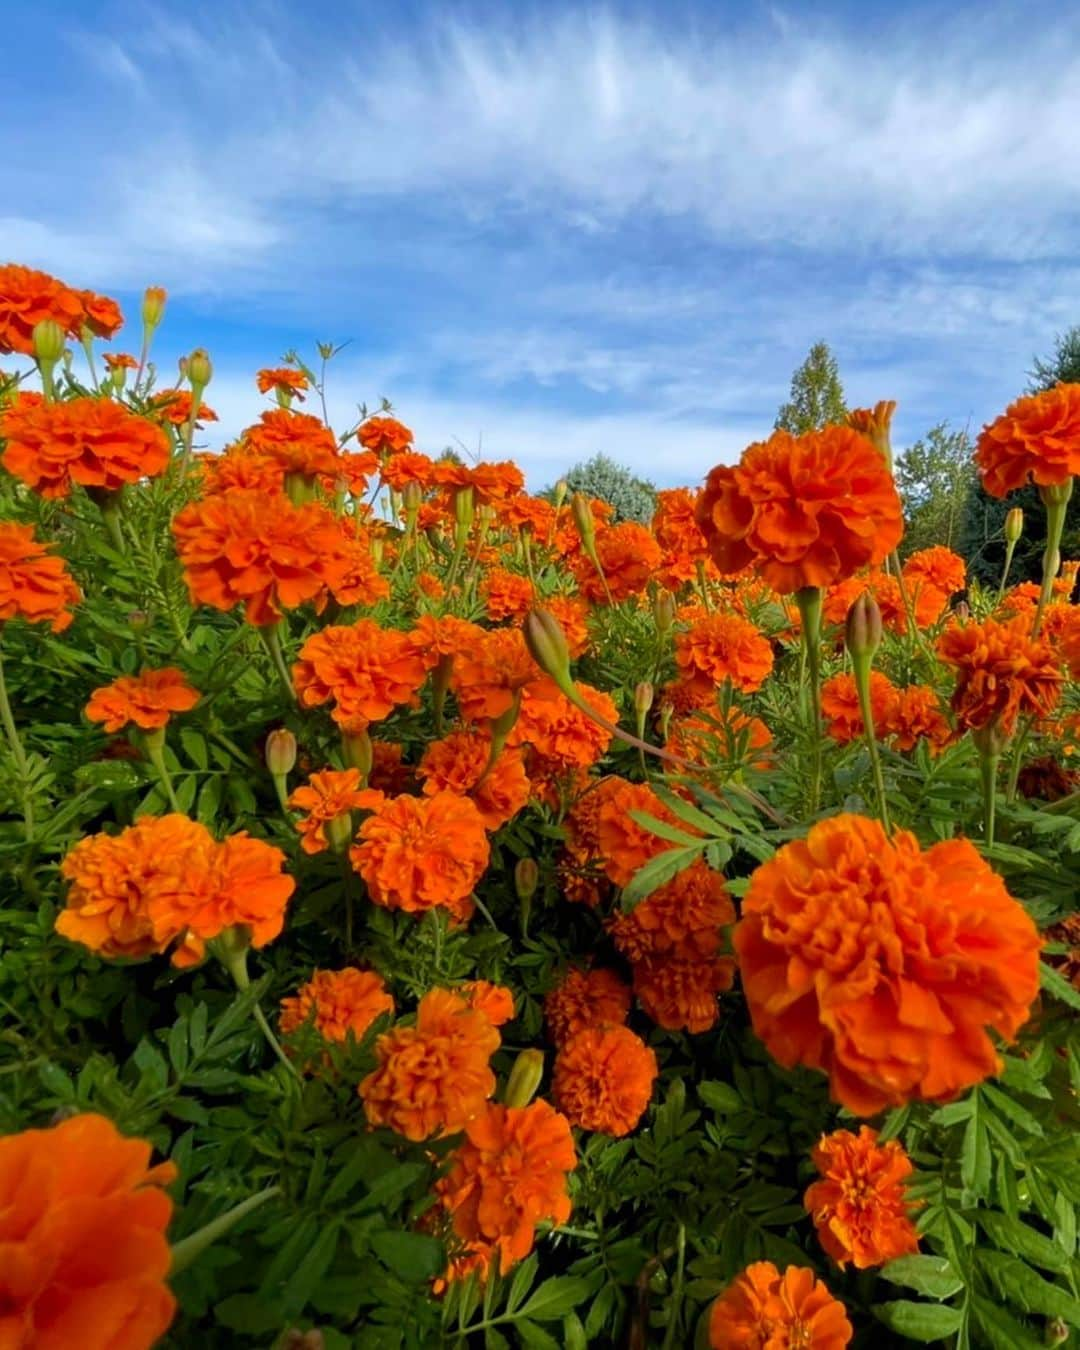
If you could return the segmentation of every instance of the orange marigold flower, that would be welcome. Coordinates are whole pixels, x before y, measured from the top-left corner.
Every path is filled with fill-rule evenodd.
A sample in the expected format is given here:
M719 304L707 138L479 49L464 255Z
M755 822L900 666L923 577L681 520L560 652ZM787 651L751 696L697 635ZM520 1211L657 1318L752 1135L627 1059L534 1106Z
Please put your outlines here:
M619 1137L630 1133L637 1125L649 1104L658 1070L656 1056L640 1037L624 1025L600 1025L583 1029L562 1044L556 1057L552 1083L552 1097L556 1106L574 1126Z
M529 653L521 630L506 628L479 632L471 646L456 651L450 685L456 696L462 717L468 721L482 721L496 718L509 711L518 693L531 681L539 678L540 672Z
M874 446L887 462L891 460L891 444L890 437L892 417L897 405L895 400L881 400L871 409L853 409L848 412L845 420L847 425L866 437Z
M854 675L841 673L831 677L822 684L821 703L827 734L841 745L863 736L865 730ZM870 700L876 739L883 739L890 724L894 704L899 692L889 679L881 672L872 669L870 673Z
M484 598L487 615L494 622L522 617L533 606L535 597L534 588L529 578L512 573L502 568L492 568L488 572L481 586L481 593Z
M728 681L738 690L749 693L760 688L773 669L772 647L753 624L732 612L716 611L696 621L687 631L679 633L675 639L675 659L683 680L705 703L713 700L717 687Z
M580 1031L592 1026L624 1023L629 1013L631 1002L631 990L613 969L598 967L587 970L571 968L559 983L548 992L544 1000L544 1015L550 1039L558 1048Z
M78 291L83 311L80 322L88 327L93 335L101 339L110 340L123 325L124 317L116 301L89 290Z
M628 913L621 913L611 920L610 928L616 948L633 963L647 956L669 953L694 957L715 955L721 946L722 930L735 922L735 912L722 877L699 859L651 893Z
M327 539L325 560L328 587L339 604L371 606L390 595L389 581L379 573L373 550L371 532L354 516L346 516L336 522L336 536Z
M381 976L375 971L347 967L337 971L315 970L310 980L299 988L296 995L281 1000L280 1028L283 1035L292 1035L310 1021L323 1039L333 1043L345 1043L350 1033L359 1043L377 1018L394 1012L394 1002Z
M0 624L14 618L21 618L33 623L47 622L53 632L61 632L73 622L70 607L82 600L81 591L68 572L65 561L48 550L55 546L35 540L33 525L22 525L11 522L0 522Z
M876 596L875 585L881 574L860 573L846 578L832 585L827 589L823 598L822 618L825 624L844 627L849 611L853 603L868 591Z
M668 825L693 833L693 828L679 821L646 784L634 784L613 775L597 791L603 794L597 810L597 837L606 875L616 886L625 887L641 867L654 856L672 847L670 840L665 840L631 818L630 812L643 812Z
M857 1134L842 1129L823 1136L811 1155L821 1178L807 1189L803 1202L812 1218L823 1248L842 1269L850 1261L858 1270L874 1267L918 1251L918 1234L910 1218L904 1182L913 1173L913 1165L901 1143L894 1139L879 1145L877 1131L863 1125Z
M94 690L85 709L89 721L103 723L106 731L113 734L131 722L144 731L165 727L174 713L188 711L198 703L200 694L189 685L183 673L173 666L156 670L145 670L138 676L122 676L108 685Z
M494 1027L499 1027L513 1019L515 1010L513 993L507 988L484 980L475 980L464 983L457 992L465 999L470 1007L484 1014Z
M413 646L422 655L427 666L432 668L445 657L451 658L472 650L487 633L479 625L452 615L441 616L421 615L410 635Z
M150 1167L151 1145L143 1139L126 1138L102 1115L83 1112L45 1129L28 1130L0 1138L0 1343L12 1350L72 1350L150 1350L167 1331L177 1306L167 1283L172 1258L166 1232L174 1208L165 1188L177 1178L177 1169L170 1161Z
M415 576L415 583L419 591L430 598L438 600L445 596L445 588L440 578L430 571L422 571Z
M412 701L427 677L428 665L409 633L382 628L371 619L361 619L351 626L328 626L307 639L299 653L300 659L293 667L293 679L302 706L313 707L334 700L333 717L340 725L356 730L388 716L395 706Z
M553 595L545 598L544 606L558 621L564 633L571 659L577 659L587 651L590 644L590 636L587 623L589 610L585 602L575 596Z
M902 569L905 582L911 590L921 584L935 587L949 597L966 588L966 564L964 559L946 547L934 546L911 553Z
M488 865L490 849L481 812L470 799L445 790L423 798L403 796L386 800L363 821L350 854L354 869L361 875L375 904L417 913L441 905L459 920L467 919L472 911L470 895Z
M33 329L38 323L49 320L56 322L65 333L77 332L84 310L79 294L48 274L15 264L0 265L0 355L15 353L33 356Z
M396 454L382 465L382 478L390 487L402 493L409 484L419 484L423 489L431 484L434 467L434 462L427 456L418 452L406 450Z
M611 734L569 700L550 677L544 676L529 683L524 689L519 714L510 738L512 744L530 744L550 767L557 766L563 774L576 767L589 768L600 759L610 744ZM575 689L585 702L600 716L613 723L618 722L618 709L609 695L582 682L575 682Z
M295 789L288 799L288 805L293 809L308 813L295 824L301 836L301 847L307 854L316 854L332 847L326 831L329 824L342 817L348 818L351 812L363 805L364 795L360 787L360 771L354 767L341 770L327 770L311 774L306 785Z
M349 494L356 498L362 497L368 490L370 477L377 471L379 462L377 455L371 451L352 452L340 451L338 457L338 464L335 474L335 482L343 482Z
M556 1225L568 1222L572 1208L567 1192L566 1176L576 1165L576 1154L568 1120L540 1099L523 1108L492 1105L465 1126L466 1141L452 1153L449 1172L436 1183L435 1191L445 1209L451 1212L455 1234L472 1248L488 1244L498 1249L500 1273L505 1273L532 1250L536 1224L545 1219Z
M804 1350L846 1350L854 1331L843 1306L809 1268L790 1266L782 1273L770 1261L751 1264L712 1304L709 1320L709 1345L716 1350L782 1350L785 1346Z
M875 571L868 577L865 589L873 595L881 613L883 627L888 631L901 635L907 634L908 626L907 610L899 582L895 576ZM945 591L927 581L917 580L913 583L906 583L909 603L912 607L916 626L921 630L933 627L946 611L949 597Z
M859 432L838 425L796 436L779 429L766 441L749 446L736 467L718 466L710 472L697 507L697 518L720 573L730 576L753 563L760 575L782 595L805 588L830 586L869 565L880 563L897 546L903 531L901 506L892 476L882 456Z
M397 796L409 790L412 783L412 768L403 762L404 746L398 742L372 740L372 766L368 776L368 788L381 791L390 796Z
M707 559L709 554L708 546L696 518L696 506L700 491L687 488L660 490L656 493L657 507L652 519L652 532L667 557L685 557L693 564Z
M478 506L499 504L521 492L524 486L524 478L520 469L511 461L480 461L471 468L471 480L475 501Z
M955 624L946 629L937 642L938 656L956 670L956 686L951 703L961 729L978 730L994 725L1007 737L1012 734L1019 716L1046 717L1059 702L1063 677L1050 641L1032 638L1026 616L1003 623L988 618L981 623Z
M74 484L111 493L130 483L162 474L169 460L169 444L161 428L110 399L82 397L62 402L27 402L23 394L0 415L0 438L7 441L1 460L9 472L47 499L68 497Z
M185 427L190 420L193 400L191 392L179 389L167 389L155 394L151 401L152 415L178 428ZM200 428L204 422L219 420L215 411L204 403L200 402L195 423L196 428Z
M222 453L200 453L195 456L203 497L226 492L233 489L257 491L265 495L278 495L283 491L284 475L281 466L275 461L253 453L238 445L232 445Z
M444 790L468 797L475 803L486 829L493 832L511 819L527 804L530 794L530 783L525 771L522 749L513 747L504 747L488 771L492 739L488 733L461 731L429 744L417 768L417 774L424 782L423 792L429 796Z
M1080 383L1060 383L1051 389L1022 397L1012 403L1002 415L984 427L978 439L975 455L983 486L990 495L1000 498L1030 482L1040 486L1063 485L1080 472Z
M1080 681L1080 607L1069 606L1063 619L1059 624L1056 638L1058 649L1072 681ZM4 612L0 608L0 616Z
M613 603L618 603L642 592L662 561L661 549L646 526L630 521L625 521L617 525L600 528L596 534L596 550L603 572L603 581L591 561L583 552L573 564L579 588L584 597L595 604L606 604L609 592Z
M304 401L304 393L309 387L308 378L302 370L290 367L264 368L257 372L256 379L258 391L264 393L281 391L295 398L299 401Z
M889 737L897 750L911 751L919 740L927 740L931 755L938 755L954 738L952 726L942 710L936 689L929 685L914 685L897 690L888 708L881 732Z
M1010 1040L1026 1020L1039 983L1039 937L1031 919L967 839L950 839L923 851L912 834L900 830L890 839L876 820L843 813L813 826L805 839L789 843L753 873L733 939L754 1028L775 1059L786 1068L799 1063L828 1073L833 1098L863 1117L911 1100L945 1101L1000 1070L1000 1060L987 1029Z
M719 1019L719 995L732 987L736 964L731 958L717 955L694 955L688 945L645 957L633 963L633 989L645 1013L658 1025L668 1030L683 1030L696 1034L709 1030Z
M319 474L336 475L340 467L338 444L333 432L317 417L278 406L261 413L259 422L241 433L241 444L250 452L276 461L286 473L296 473L312 479Z
M109 371L122 370L137 370L138 362L135 357L129 354L120 352L104 352L103 357L104 362Z
M407 450L413 440L413 432L394 418L376 416L368 418L357 430L357 440L367 449L380 454L386 453L395 454Z
M544 544L554 527L556 519L554 506L543 498L521 495L511 496L501 507L500 518L505 528L529 534Z
M369 1123L384 1126L415 1142L458 1132L483 1110L495 1087L495 1078L488 1061L500 1045L501 1037L488 1017L454 992L436 988L426 993L419 1003L415 1026L398 1026L378 1038L374 1047L379 1066L361 1082L358 1089Z
M207 829L186 816L174 813L163 817L145 816L116 835L101 833L80 839L64 858L59 871L68 884L66 906L55 920L55 930L63 936L106 958L136 958L163 951L179 930L167 931L156 925L152 908L158 896L186 888L191 877L205 873L216 844Z

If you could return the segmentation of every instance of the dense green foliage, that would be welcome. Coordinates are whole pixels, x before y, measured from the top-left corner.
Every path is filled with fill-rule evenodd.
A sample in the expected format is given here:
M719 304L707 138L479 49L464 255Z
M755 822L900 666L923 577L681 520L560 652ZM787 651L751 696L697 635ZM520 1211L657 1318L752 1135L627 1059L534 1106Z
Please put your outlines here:
M607 503L613 510L612 521L632 520L646 525L655 512L656 499L654 486L603 454L597 454L587 461L574 466L564 477L569 492L579 492Z
M793 374L789 400L780 407L774 426L796 434L818 429L828 424L844 422L847 410L837 362L827 343L820 341L812 345L805 361Z

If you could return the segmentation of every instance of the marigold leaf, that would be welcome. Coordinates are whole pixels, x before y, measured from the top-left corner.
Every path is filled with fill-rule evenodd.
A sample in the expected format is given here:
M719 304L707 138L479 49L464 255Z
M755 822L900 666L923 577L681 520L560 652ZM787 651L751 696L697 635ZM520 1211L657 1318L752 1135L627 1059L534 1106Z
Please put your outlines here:
M874 1309L875 1315L887 1326L898 1334L921 1343L932 1343L954 1334L959 1330L963 1320L961 1310L943 1305L904 1300L899 1300L877 1305Z

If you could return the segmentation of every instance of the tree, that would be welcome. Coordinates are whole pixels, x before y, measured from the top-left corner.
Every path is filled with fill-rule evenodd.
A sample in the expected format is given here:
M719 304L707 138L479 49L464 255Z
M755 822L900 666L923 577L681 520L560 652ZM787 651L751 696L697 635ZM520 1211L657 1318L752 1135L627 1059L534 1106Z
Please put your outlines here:
M964 519L967 498L976 483L976 475L972 461L973 446L966 430L952 431L944 421L932 428L924 438L914 443L897 460L895 478L903 503L906 526L903 547L905 557L920 549L936 545L957 549Z
M646 524L651 520L656 508L656 489L651 483L636 476L627 468L618 464L603 454L598 454L585 463L576 465L564 476L570 492L580 492L608 503L613 509L613 521L631 520Z
M1036 581L1041 577L1042 555L1045 542L1046 512L1036 487L1028 486L1001 499L989 496L977 478L967 498L959 549L968 560L969 570L987 585L995 585L1000 581L1005 549L1003 531L1005 515L1014 506L1024 510L1024 534L1016 550L1010 573L1010 582ZM1056 336L1053 354L1047 359L1035 357L1026 392L1035 393L1051 388L1059 382L1080 382L1080 328L1079 324ZM1076 557L1080 551L1080 496L1074 492L1068 508L1062 544L1063 557Z
M844 421L847 413L837 362L825 341L819 341L812 346L806 359L792 377L789 401L780 407L775 423L776 428L799 434Z

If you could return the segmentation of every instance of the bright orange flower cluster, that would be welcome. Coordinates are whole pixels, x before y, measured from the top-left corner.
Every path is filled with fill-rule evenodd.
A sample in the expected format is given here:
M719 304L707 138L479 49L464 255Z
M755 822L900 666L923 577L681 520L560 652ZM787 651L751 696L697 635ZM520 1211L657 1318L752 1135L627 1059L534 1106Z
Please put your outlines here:
M1005 736L1011 735L1020 716L1046 717L1059 702L1063 678L1054 648L1048 640L1032 638L1028 620L1022 617L1003 623L989 618L980 623L954 624L944 631L936 647L941 659L956 670L956 686L951 705L961 728L976 731L994 726Z
M46 273L15 264L0 265L0 355L14 353L33 355L33 329L39 322L54 321L67 334L77 334L84 312L83 301L78 293Z
M177 1168L169 1162L150 1167L151 1144L121 1136L111 1121L98 1114L79 1114L45 1129L34 1129L0 1138L0 1344L9 1350L151 1350L172 1322L176 1302L166 1283L172 1257L165 1233L174 1207L164 1188L177 1178Z
M779 429L766 441L749 446L736 467L718 466L710 472L697 506L697 519L721 574L732 575L751 565L782 595L810 587L825 587L881 562L897 546L903 531L901 504L890 472L880 453L858 431L838 425L796 437Z
M258 371L256 377L257 389L262 393L283 393L303 402L305 392L309 387L308 377L302 370L291 367L263 368Z
M293 666L293 679L302 706L313 707L333 700L332 718L344 728L356 731L386 717L397 705L411 702L426 678L432 662L424 654L423 645L404 632L384 629L371 619L361 619L351 626L327 626L307 639L300 651L300 660Z
M359 1091L369 1123L384 1126L415 1142L458 1132L483 1111L495 1088L495 1078L488 1063L502 1040L487 1016L453 991L436 989L429 991L419 1002L415 1026L397 1026L378 1038L374 1047L379 1066L360 1083Z
M519 714L511 735L511 744L528 744L539 758L542 771L547 776L561 777L576 769L589 768L599 761L611 743L611 734L568 699L550 677L544 676L532 681L524 687ZM575 682L575 690L591 709L608 722L618 724L618 710L610 695L582 682Z
M506 987L482 979L465 982L457 991L466 1001L470 1007L484 1014L494 1027L499 1027L513 1019L515 1011L513 993Z
M259 423L248 428L241 434L241 443L247 452L273 461L286 472L313 478L318 474L336 475L340 467L337 441L332 431L317 417L283 408L274 408L261 413Z
M281 1003L280 1029L283 1035L292 1035L310 1022L325 1041L341 1044L351 1035L359 1043L377 1018L394 1012L394 1002L381 976L375 971L346 967L338 971L315 970L310 980L299 988L296 995L284 998Z
M827 734L841 745L863 736L865 728L859 703L855 678L852 674L841 673L831 677L823 683L821 690L821 705ZM885 674L873 669L869 678L871 711L877 738L882 739L885 735L888 716L899 691Z
M619 1137L629 1133L637 1126L649 1103L658 1071L656 1056L643 1040L626 1026L599 1024L582 1029L563 1043L556 1057L552 1085L552 1097L556 1106L574 1126Z
M521 619L535 603L534 586L528 577L518 575L500 567L491 567L487 572L480 589L484 599L487 616L493 622Z
M1080 473L1080 383L1061 383L1050 389L1022 397L1011 404L1004 414L983 428L978 440L975 456L985 490L991 495L1000 498L1030 482L1042 486L1061 486Z
M712 1304L709 1321L709 1345L715 1350L810 1350L846 1350L854 1331L842 1304L808 1268L788 1266L782 1274L770 1261L751 1264Z
M469 797L476 805L486 829L493 832L511 819L528 803L531 786L525 770L522 750L515 747L503 747L490 767L491 736L483 732L460 731L428 745L417 768L417 774L424 782L423 792L429 796L444 790Z
M547 994L544 1001L544 1017L550 1039L557 1047L561 1047L582 1030L599 1025L616 1025L624 1023L629 1013L631 1002L631 990L614 970L597 966L591 969L572 968Z
M879 1144L877 1132L864 1125L857 1134L841 1129L823 1137L811 1154L821 1178L807 1189L804 1200L825 1251L843 1268L849 1262L859 1269L875 1267L918 1250L918 1234L910 1218L905 1183L914 1170L910 1159L898 1139Z
M827 1072L834 1099L863 1116L912 1100L944 1101L999 1070L1000 1061L988 1029L1008 1040L1023 1026L1038 989L1039 937L1029 916L967 839L951 839L923 851L912 834L900 830L890 839L877 821L846 813L814 825L805 839L788 844L753 873L733 940L755 1031L783 1067L801 1064Z
M647 784L635 784L613 775L594 790L600 795L596 818L596 835L605 873L616 886L625 887L641 867L654 856L672 847L671 843L631 817L631 812L644 813L666 824L694 833L693 828L679 821Z
M88 328L93 336L110 341L124 324L123 315L116 301L88 290L83 290L78 292L83 308L80 327L84 326Z
M759 689L773 669L773 655L771 645L753 624L731 611L716 611L698 619L685 631L675 637L675 658L684 687L697 706L706 706L714 701L717 687L729 681L733 688L748 693Z
M395 454L406 451L413 441L413 432L394 418L373 415L361 424L357 431L357 438L364 447L379 454Z
M643 592L662 562L661 550L651 532L644 526L632 521L624 521L617 525L604 527L596 532L596 551L603 574L603 580L590 559L582 552L572 564L581 594L593 604L606 604L609 592L613 603L618 603Z
M183 673L173 666L155 670L145 670L138 676L122 676L108 685L94 690L85 708L89 721L102 723L107 732L115 733L130 723L145 731L165 727L174 713L189 711L199 702L200 693L191 687Z
M160 427L107 398L83 397L51 404L21 395L0 414L0 438L7 443L0 459L9 472L47 499L69 497L73 484L103 492L115 492L127 484L160 475L169 463L169 442Z
M64 560L49 551L53 546L35 540L33 526L0 521L0 624L18 617L32 623L46 622L54 633L62 631L73 621L70 607L82 600L81 591L68 572Z
M186 427L191 419L193 404L193 397L190 391L179 389L167 389L156 394L151 401L151 416L176 428ZM200 428L204 422L219 420L216 411L201 401L196 414L195 427Z
M520 630L505 628L479 632L474 643L467 648L460 648L456 651L450 685L455 694L462 717L466 720L479 722L496 718L509 711L517 695L530 681L539 678L540 672L529 653Z
M361 775L357 768L348 768L343 770L327 770L310 774L306 785L296 788L288 799L288 805L295 810L307 813L297 824L303 851L309 854L317 854L333 846L327 835L327 826L338 820L347 820L352 812L362 806L367 799L360 785Z

